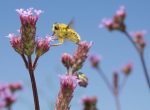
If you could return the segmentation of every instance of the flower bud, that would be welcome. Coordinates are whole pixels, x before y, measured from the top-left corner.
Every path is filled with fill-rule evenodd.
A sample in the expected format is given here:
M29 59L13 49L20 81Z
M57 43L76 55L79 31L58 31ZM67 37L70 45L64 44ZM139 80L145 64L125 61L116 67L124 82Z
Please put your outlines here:
M22 54L23 54L23 45L21 41L21 37L19 36L14 35L16 34L10 34L7 36L11 39L10 40L11 45L17 53Z
M133 64L130 63L126 65L122 68L122 72L126 75L129 75L131 72L133 68Z
M73 61L73 59L71 55L67 53L64 53L61 58L61 60L64 66L68 69L71 67L72 67Z
M43 55L44 54L49 50L50 46L49 43L50 45L51 38L49 37L47 37L43 39L38 39L36 42L36 56L39 57Z
M89 97L85 96L87 97L83 97L82 102L84 106L84 109L82 110L97 110L96 103L97 105L97 97L93 96L95 97Z
M99 56L93 55L90 57L90 62L93 68L94 66L95 68L98 67L101 60Z

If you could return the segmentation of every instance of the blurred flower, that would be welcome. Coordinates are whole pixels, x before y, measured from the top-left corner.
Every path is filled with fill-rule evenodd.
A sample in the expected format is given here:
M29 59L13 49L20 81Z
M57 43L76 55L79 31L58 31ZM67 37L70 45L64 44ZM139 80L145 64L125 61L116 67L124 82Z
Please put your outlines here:
M16 90L20 90L24 87L23 86L22 82L17 82L15 83L10 83L9 85L9 89L13 92L18 91Z
M4 84L0 84L0 108L6 108L12 106L13 103L16 102L17 98L15 95L15 93L16 91L21 89L22 87L22 83L18 82L16 83Z
M73 56L73 63L72 70L73 68L73 73L77 71L82 68L82 66L84 62L87 57L88 52L91 46L92 46L92 42L88 43L90 42L83 41L79 43L78 47Z
M40 10L33 10L33 8L30 8L26 10L22 9L18 9L16 10L20 17L21 22L21 26L20 30L22 43L23 43L24 53L28 56L30 56L34 51L35 45L35 41L36 27L36 23L39 17L39 15L43 12Z
M16 35L12 33L7 36L11 39L10 40L11 45L14 49L14 50L20 54L24 53L23 52L23 45L21 41L21 37L20 36L16 36Z
M133 38L134 37L135 44L136 43L142 50L146 45L144 38L144 37L146 33L146 31L140 31L142 32L138 31L133 33L132 34Z
M100 27L104 27L108 29L110 31L117 30L121 31L125 31L126 29L125 23L124 22L126 15L125 9L122 5L119 10L118 9L116 13L113 18L114 19L103 19L101 25L100 23Z
M104 18L101 23L99 27L102 28L106 28L110 31L112 31L114 29L113 25L113 21L110 19L108 19Z
M84 106L84 109L82 110L97 110L96 103L97 105L97 97L93 96L95 97L89 97L85 96L87 97L83 97L82 102Z
M67 69L68 70L71 66L72 68L73 60L72 55L68 54L69 53L64 53L61 58L61 60L63 64Z
M36 53L37 57L39 57L44 54L48 51L50 47L50 43L51 39L50 37L46 37L43 39L38 39L36 43Z
M60 86L60 91L59 91L56 103L55 110L70 110L70 103L73 96L73 93L77 85L76 78L76 77L72 75L63 75L61 76L60 77L60 84L61 88Z
M126 7L122 6L118 9L120 10L117 10L115 15L114 16L114 22L119 23L117 24L122 24L123 23L126 16L125 8Z
M133 64L131 63L126 64L124 67L123 65L122 71L124 74L128 76L131 72L133 68Z
M97 68L98 67L101 60L101 58L100 57L96 55L92 55L90 58L90 62L92 66L93 67Z

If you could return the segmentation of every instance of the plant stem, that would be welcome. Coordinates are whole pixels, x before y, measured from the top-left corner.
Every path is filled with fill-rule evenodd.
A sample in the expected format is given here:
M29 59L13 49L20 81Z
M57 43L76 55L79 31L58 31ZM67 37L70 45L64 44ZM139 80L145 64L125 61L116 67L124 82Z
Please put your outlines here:
M11 105L6 108L9 110L11 110Z
M105 75L105 74L102 70L102 68L101 70L98 66L96 69L99 74L105 83L108 88L113 95L113 88L111 84L110 84L108 79Z
M122 91L126 84L128 77L129 76L124 76L123 80L120 85L119 88L119 93Z
M114 94L115 99L116 107L117 110L121 110L120 102L118 94Z
M33 64L33 69L35 69L37 64L37 62L39 58L37 55L36 57Z
M36 82L34 74L34 71L32 65L32 61L31 56L28 56L28 60L29 68L28 69L31 81L32 86L33 96L34 100L35 110L40 110L40 107L39 102L37 89Z
M24 54L21 54L21 56L27 69L28 69L28 63L26 58Z
M133 40L129 33L126 31L122 32L126 35L129 40L133 45L138 53L141 61L144 72L145 77L149 88L150 90L150 80L148 72L144 58L144 51L141 51Z

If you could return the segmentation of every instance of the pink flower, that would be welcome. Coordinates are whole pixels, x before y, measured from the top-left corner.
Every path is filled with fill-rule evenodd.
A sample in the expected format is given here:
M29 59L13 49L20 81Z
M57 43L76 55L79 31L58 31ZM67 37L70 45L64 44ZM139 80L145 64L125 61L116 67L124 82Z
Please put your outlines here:
M32 26L36 25L36 23L39 17L42 12L41 10L36 10L36 8L33 12L33 8L30 8L26 10L22 9L16 9L17 13L19 14L22 25L29 24L34 25Z
M117 30L121 31L125 31L126 29L125 23L124 22L126 15L125 9L123 6L121 7L120 8L116 13L113 18L114 19L103 19L102 22L101 26L106 28L110 31Z
M113 30L113 21L111 19L107 19L105 17L102 21L102 22L99 27L102 28L104 27L111 31Z
M36 55L39 57L44 54L49 50L50 46L50 41L53 40L49 37L47 36L43 39L38 39L36 42Z
M15 83L10 83L9 85L9 89L13 92L18 91L16 90L20 90L24 87L23 86L22 82L17 82Z
M84 106L84 109L82 110L97 110L96 103L97 105L97 97L95 96L93 97L89 97L85 96L84 98L83 96L82 102Z
M141 48L143 49L145 47L146 43L145 42L144 37L146 33L146 31L138 31L133 33L132 34L132 35L134 38L135 43Z
M64 75L60 76L60 83L62 90L66 91L70 90L68 91L74 91L74 90L77 85L77 81L76 83L77 79L76 81L76 76L70 75Z
M61 60L63 64L67 69L68 70L71 66L72 68L73 60L72 55L68 54L69 53L64 53L62 56Z
M89 60L90 60L90 62L93 68L94 67L98 67L101 60L101 58L100 57L96 55L92 55Z
M42 12L41 10L35 10L32 8L30 8L26 10L22 9L18 9L16 10L20 17L21 23L20 32L21 36L21 40L23 45L24 54L28 56L32 55L35 49L35 43L36 27L36 23L39 17Z
M119 23L123 23L126 16L125 7L123 6L122 5L119 9L119 11L118 9L114 17L114 21Z
M60 86L60 91L59 91L56 103L55 110L70 110L70 103L73 96L73 93L77 85L76 81L76 77L72 75L63 75L61 76L60 77L60 84L61 88Z
M123 65L122 71L125 75L129 75L131 72L133 68L133 64L131 63L126 64L124 67Z
M83 41L79 43L78 47L73 56L73 64L72 69L73 67L73 72L75 72L82 68L82 66L88 55L88 52L91 46L92 46L92 42L89 42Z
M12 46L15 50L17 52L20 54L24 53L23 52L23 45L21 41L21 37L20 36L16 36L16 35L12 33L7 36L10 38L10 42Z

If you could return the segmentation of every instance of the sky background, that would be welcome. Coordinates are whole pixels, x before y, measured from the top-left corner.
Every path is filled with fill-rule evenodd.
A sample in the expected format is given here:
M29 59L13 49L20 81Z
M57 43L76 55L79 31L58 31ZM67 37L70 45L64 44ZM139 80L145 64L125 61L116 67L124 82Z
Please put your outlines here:
M147 87L147 86L139 58L137 54L132 45L125 37L125 36L118 32L109 32L105 29L98 28L100 21L105 17L111 17L121 5L125 5L127 13L127 17L126 22L128 31L147 30L147 34L145 38L148 45L146 48L145 54L146 62L150 71L149 64L150 66L150 20L150 12L149 14L150 6L150 0L73 0L6 0L1 0L0 3L0 72L0 83L9 82L14 82L22 80L24 84L23 92L18 92L18 99L16 103L13 107L13 110L33 110L34 108L31 89L30 84L29 76L21 58L11 47L8 38L4 37L5 36L12 32L17 34L16 30L20 28L20 23L19 18L15 10L18 8L28 8L32 7L43 10L44 12L40 17L37 23L37 36L43 37L48 34L52 34L51 29L53 23L57 22L64 23L68 23L70 19L75 18L75 29L80 35L82 40L95 42L90 51L90 54L98 54L102 56L101 66L104 70L110 81L112 81L112 73L115 69L119 71L121 67L125 64L129 62L134 62L134 69L132 73L129 77L128 81L123 91L120 96L121 106L122 110L150 110L150 92ZM77 46L69 42L67 42L62 45L56 48L51 48L49 52L42 56L39 61L35 74L37 80L37 84L39 92L41 110L52 110L59 90L59 81L58 74L65 74L65 69L61 63L61 57L62 53L67 52L72 54L75 50ZM98 108L102 110L116 110L114 101L113 97L107 88L103 81L99 76L94 69L91 68L89 62L87 61L84 66L82 70L88 76L89 80L89 84L87 88L78 87L75 92L74 97L71 103L71 110L82 110L82 105L80 102L81 98L86 95L89 96L98 96Z

